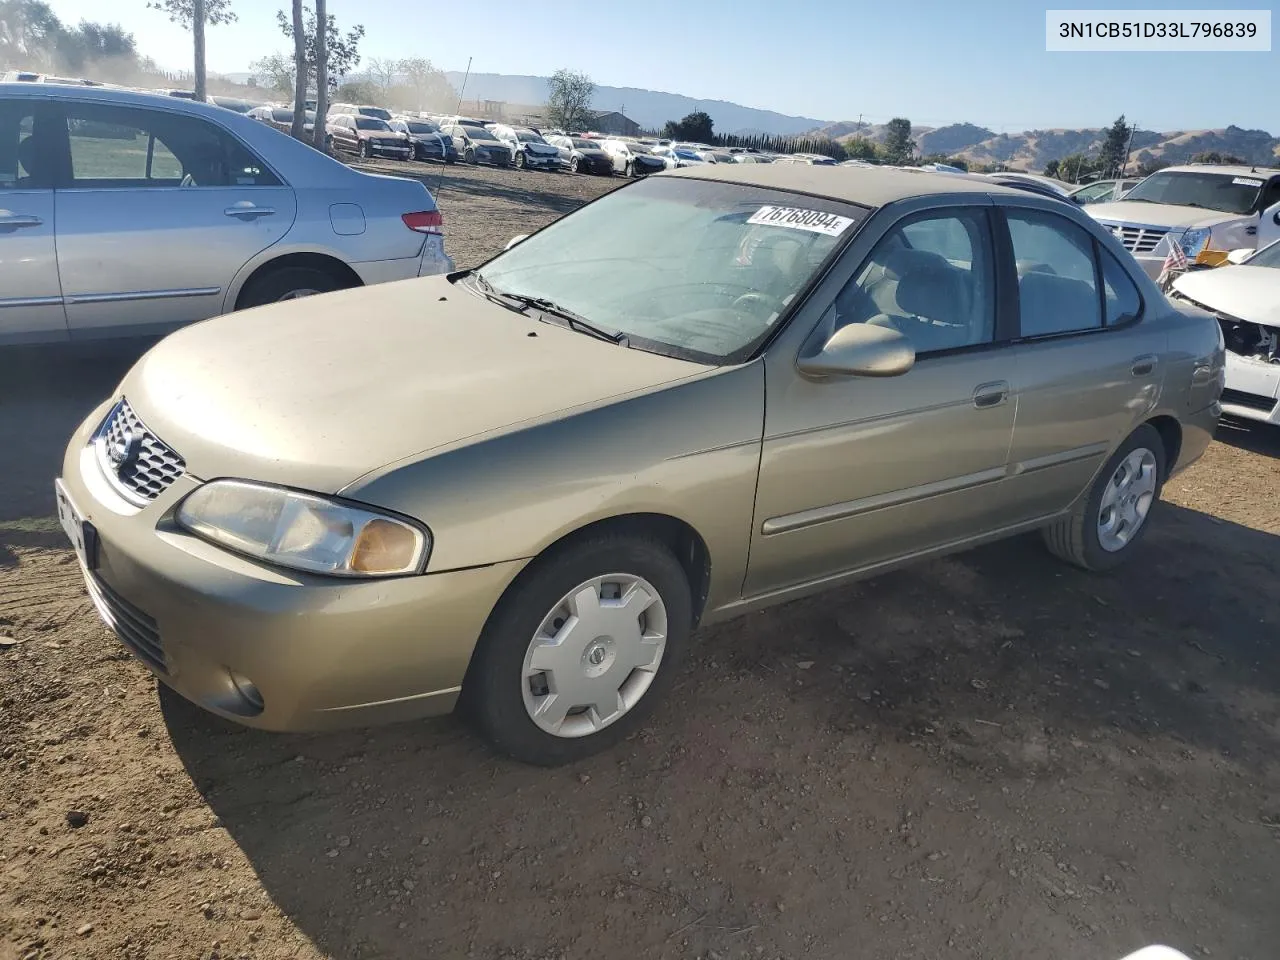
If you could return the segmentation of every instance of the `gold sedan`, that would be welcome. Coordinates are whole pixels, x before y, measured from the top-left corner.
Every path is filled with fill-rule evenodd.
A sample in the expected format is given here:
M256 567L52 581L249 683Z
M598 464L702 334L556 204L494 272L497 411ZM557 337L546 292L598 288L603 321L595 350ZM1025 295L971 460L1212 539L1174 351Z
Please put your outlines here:
M1202 455L1216 422L1224 366L1219 327L1206 313L1170 305L1114 239L1073 206L972 178L889 170L736 164L664 174L624 187L517 243L478 269L248 310L181 330L151 349L71 439L57 490L59 510L100 614L139 659L173 689L220 716L274 730L326 728L445 713L460 703L499 749L536 764L568 762L615 741L640 724L670 684L696 627L925 558L1041 527L1053 552L1086 569L1112 568L1136 549L1164 480Z

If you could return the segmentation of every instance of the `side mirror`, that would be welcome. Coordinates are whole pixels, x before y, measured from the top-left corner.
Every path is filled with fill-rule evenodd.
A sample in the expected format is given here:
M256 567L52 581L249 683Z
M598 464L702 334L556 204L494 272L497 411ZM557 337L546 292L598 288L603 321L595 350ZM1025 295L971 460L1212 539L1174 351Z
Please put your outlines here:
M503 251L510 249L528 237L528 235L517 235L510 239Z
M1230 251L1227 255L1227 260L1233 264L1240 264L1250 257L1256 251L1248 248L1241 248Z
M807 377L822 378L838 376L891 377L903 375L911 369L915 360L914 348L905 336L893 328L861 323L853 323L842 327L833 334L816 354L800 357L797 363L798 370Z

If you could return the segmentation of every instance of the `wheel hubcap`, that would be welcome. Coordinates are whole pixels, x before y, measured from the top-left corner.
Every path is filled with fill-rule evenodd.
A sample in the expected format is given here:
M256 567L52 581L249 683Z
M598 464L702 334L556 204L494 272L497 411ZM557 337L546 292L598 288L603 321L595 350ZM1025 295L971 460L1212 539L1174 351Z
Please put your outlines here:
M562 597L543 619L531 641L525 657L522 678L524 703L529 716L539 728L555 736L570 738L590 735L617 721L639 701L655 679L664 653L667 635L667 613L656 588L642 578L628 574L610 574L584 582Z
M1103 549L1109 552L1120 551L1132 540L1142 526L1154 501L1158 480L1156 456L1147 448L1138 448L1129 453L1118 466L1109 481L1103 495L1098 516L1098 540Z

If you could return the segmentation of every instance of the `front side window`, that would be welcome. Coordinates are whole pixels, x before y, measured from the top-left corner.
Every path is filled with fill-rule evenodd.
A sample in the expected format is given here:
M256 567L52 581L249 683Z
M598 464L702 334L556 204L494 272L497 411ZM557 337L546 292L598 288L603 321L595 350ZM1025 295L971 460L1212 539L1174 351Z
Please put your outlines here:
M1096 329L1102 326L1101 299L1098 293L1093 239L1083 228L1061 217L1035 210L1008 210L1006 216L1018 272L1022 337L1032 337Z
M47 177L48 163L40 161L50 141L47 136L37 138L35 134L34 106L22 100L0 103L0 190L33 189L50 186Z
M160 111L105 105L71 104L66 113L74 187L115 188L159 186L204 187L248 186L276 186L280 181L238 141L215 126L198 118Z
M894 228L881 239L859 271L837 297L824 320L827 335L850 323L866 323L896 329L910 340L918 354L991 343L994 339L995 323L994 271L989 222L985 211L976 209L949 211L918 216Z
M1125 196L1124 200L1195 207L1234 214L1245 214L1253 209L1265 180L1262 176L1240 175L1203 171L1160 171L1149 176L1136 186Z
M385 121L375 118L362 116L355 119L356 126L358 130L385 132L390 132L390 127Z
M543 299L568 310L610 333L625 337L632 347L713 363L735 363L747 359L774 328L804 287L867 216L865 208L846 203L729 183L654 177L612 193L555 223L490 261L478 272L497 294Z

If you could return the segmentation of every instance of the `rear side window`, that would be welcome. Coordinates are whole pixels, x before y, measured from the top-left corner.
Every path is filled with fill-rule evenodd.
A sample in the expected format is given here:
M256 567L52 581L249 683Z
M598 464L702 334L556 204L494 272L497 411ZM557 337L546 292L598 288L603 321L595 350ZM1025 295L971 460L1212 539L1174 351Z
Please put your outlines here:
M1034 210L1007 210L1006 215L1017 267L1022 337L1032 337L1097 329L1102 326L1101 298L1098 292L1093 239L1084 229L1062 217Z
M1137 319L1141 315L1142 303L1137 287L1117 260L1107 251L1101 250L1101 261L1106 311L1105 322L1108 327L1122 325Z
M95 188L124 188L178 186L186 188L280 185L273 173L238 141L224 131L202 119L161 111L93 104L71 104L66 117L72 165L72 186Z

